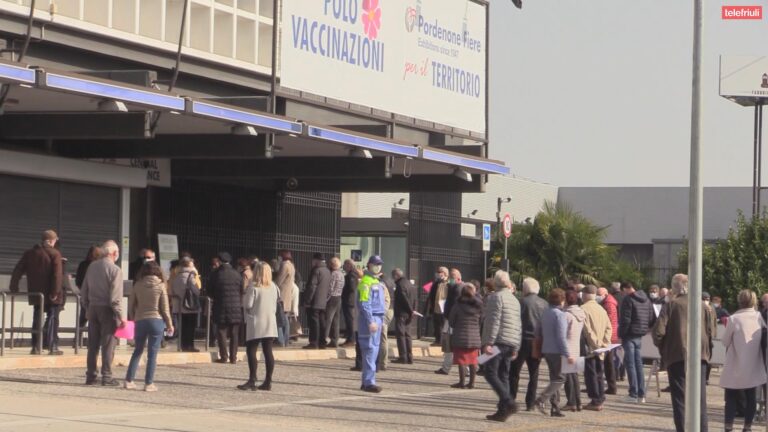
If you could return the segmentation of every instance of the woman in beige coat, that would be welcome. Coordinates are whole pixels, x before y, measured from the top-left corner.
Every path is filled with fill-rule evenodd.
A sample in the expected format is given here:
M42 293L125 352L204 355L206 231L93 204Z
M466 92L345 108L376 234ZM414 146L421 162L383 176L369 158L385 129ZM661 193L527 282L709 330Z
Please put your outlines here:
M725 389L725 431L732 431L740 394L742 391L746 396L746 404L744 426L743 431L751 431L751 426L755 416L756 408L756 391L757 387L764 385L768 379L761 353L761 338L762 332L766 325L759 313L755 308L757 301L755 293L749 290L741 290L738 295L739 310L731 316L721 340L726 349L726 359L720 379L720 386Z

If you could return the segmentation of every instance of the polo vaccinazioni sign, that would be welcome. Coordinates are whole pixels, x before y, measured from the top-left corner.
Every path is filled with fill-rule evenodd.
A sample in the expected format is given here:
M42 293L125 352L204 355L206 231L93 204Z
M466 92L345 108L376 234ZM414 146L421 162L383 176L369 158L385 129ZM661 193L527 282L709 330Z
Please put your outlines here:
M294 0L283 3L280 72L281 86L475 132L485 133L486 83L486 7L470 0Z

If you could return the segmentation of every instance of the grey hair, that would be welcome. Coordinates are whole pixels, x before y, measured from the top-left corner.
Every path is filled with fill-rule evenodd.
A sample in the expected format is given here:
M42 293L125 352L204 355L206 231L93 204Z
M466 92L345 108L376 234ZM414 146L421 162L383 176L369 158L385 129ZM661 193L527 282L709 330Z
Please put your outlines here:
M511 287L513 286L508 272L502 270L498 270L494 275L493 285L498 289L501 288Z
M398 268L394 268L392 271L392 274L394 278L402 278L404 275L404 273L402 269Z
M119 247L115 241L111 240L107 240L107 241L103 243L102 247L108 256L119 252Z
M672 279L671 287L671 291L674 297L675 296L683 295L688 293L688 276L684 274L675 274Z
M523 295L532 294L538 295L540 292L540 286L539 282L535 279L530 277L525 277L522 283L522 287Z

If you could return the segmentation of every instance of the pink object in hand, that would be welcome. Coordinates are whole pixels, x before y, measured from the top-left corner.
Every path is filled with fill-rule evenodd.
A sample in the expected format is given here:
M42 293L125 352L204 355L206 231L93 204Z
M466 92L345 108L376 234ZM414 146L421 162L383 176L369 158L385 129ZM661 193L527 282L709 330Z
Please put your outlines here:
M123 339L134 339L135 329L135 321L124 321L124 325L122 328L118 328L115 333L115 337Z
M430 292L433 284L433 282L431 281L427 283L422 287L425 292L428 293Z

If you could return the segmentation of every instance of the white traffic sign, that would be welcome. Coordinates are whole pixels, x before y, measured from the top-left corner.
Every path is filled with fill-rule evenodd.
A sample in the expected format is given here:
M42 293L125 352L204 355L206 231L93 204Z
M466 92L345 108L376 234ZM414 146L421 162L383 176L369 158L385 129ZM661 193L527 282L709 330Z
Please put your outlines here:
M482 241L483 239L483 251L490 251L491 229L491 225L489 224L483 224Z
M502 222L503 230L505 238L509 238L511 234L512 230L512 222L509 213L505 214Z

